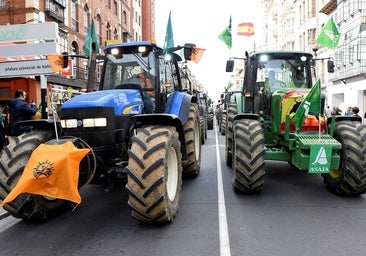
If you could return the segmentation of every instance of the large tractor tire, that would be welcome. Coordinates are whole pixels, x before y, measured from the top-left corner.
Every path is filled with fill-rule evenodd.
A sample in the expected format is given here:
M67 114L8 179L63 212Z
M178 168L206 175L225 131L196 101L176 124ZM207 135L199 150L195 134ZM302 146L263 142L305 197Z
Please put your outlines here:
M213 112L209 112L208 114L208 118L207 123L208 130L212 130L213 129L214 119L214 114Z
M222 113L220 125L220 130L222 135L225 135L227 123L227 113L225 112L226 113Z
M206 137L205 132L205 121L204 117L201 116L200 119L201 136L201 144L203 145L205 142Z
M164 223L173 221L178 210L181 193L182 177L181 148L178 134L174 127L164 126L147 126L137 129L136 135L132 136L132 143L131 148L128 153L129 154L128 171L126 189L129 195L128 204L132 210L132 216L141 222L150 223Z
M366 126L359 122L341 121L336 123L334 133L334 138L342 144L342 147L339 153L340 159L340 165L338 170L331 170L329 174L323 174L323 180L328 190L338 195L351 196L357 196L366 193Z
M239 120L235 120L233 124L233 178L232 182L234 191L245 193L251 193L260 192L264 183L265 167L264 132L259 121L258 120L243 119Z
M14 188L23 172L26 165L33 151L42 143L46 142L54 137L54 131L32 131L34 132L25 133L17 137L10 137L8 146L4 147L2 155L0 159L0 199L3 200L11 191ZM46 197L44 196L25 193L20 195L13 201L4 205L4 209L11 213L14 217L23 219L27 221L36 222L41 222L61 214L75 204L64 200Z
M227 118L227 124L225 136L225 154L226 164L230 167L232 167L232 154L233 134L233 124L234 118L237 113L237 108L235 103L231 103L228 105Z
M183 164L183 177L194 177L198 176L200 172L201 154L201 145L200 136L204 136L200 134L200 125L198 108L196 104L191 103L190 107L189 116L187 121L184 125L183 130L184 128L185 139L187 154L187 160Z

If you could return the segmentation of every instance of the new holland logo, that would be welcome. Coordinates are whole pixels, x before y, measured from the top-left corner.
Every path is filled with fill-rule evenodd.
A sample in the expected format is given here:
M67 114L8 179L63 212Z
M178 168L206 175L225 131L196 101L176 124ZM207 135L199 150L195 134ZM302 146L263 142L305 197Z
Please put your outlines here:
M309 172L310 173L329 173L330 169L331 150L332 150L331 146L327 146L313 145L310 150Z

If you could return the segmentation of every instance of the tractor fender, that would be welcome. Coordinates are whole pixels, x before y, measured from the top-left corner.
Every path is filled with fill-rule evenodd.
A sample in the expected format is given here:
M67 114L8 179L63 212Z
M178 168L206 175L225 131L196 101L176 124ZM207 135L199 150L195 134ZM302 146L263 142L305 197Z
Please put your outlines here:
M362 124L362 118L359 116L346 116L336 115L327 119L327 124L326 122L328 133L332 136L333 136L335 128L335 123L338 122L343 121L347 121L347 120L351 122L361 122Z
M130 139L132 136L132 134L135 129L146 125L154 125L165 126L163 125L170 126L174 126L179 135L179 140L181 145L181 149L183 161L187 159L187 155L185 139L183 124L178 116L173 114L168 114L160 113L158 114L145 114L135 115L131 117L131 118L136 120L135 124L130 129Z
M189 114L190 104L192 101L196 101L196 98L193 98L193 96L189 94L182 92L175 92L170 95L169 95L164 113L166 114L177 115L183 125L188 119Z
M15 128L17 126L29 126L33 127L30 129L35 130L55 130L55 126L57 129L57 131L60 135L61 133L61 126L60 122L56 121L56 122L52 119L30 119L32 120L21 121L14 124Z
M234 117L234 121L237 120L244 119L259 120L259 115L255 114L247 113L241 113L243 114L238 114Z

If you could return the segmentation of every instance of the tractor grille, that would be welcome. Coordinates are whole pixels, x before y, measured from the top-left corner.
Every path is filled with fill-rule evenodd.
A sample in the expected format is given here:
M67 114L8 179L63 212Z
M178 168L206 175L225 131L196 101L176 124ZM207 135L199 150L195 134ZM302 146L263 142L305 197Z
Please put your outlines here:
M332 146L333 149L341 149L341 144L331 136L328 134L321 134L319 139L319 134L304 134L302 135L297 135L298 141L299 139L299 144L300 148L307 149L311 149L309 148L313 145L318 145L320 144L326 146Z

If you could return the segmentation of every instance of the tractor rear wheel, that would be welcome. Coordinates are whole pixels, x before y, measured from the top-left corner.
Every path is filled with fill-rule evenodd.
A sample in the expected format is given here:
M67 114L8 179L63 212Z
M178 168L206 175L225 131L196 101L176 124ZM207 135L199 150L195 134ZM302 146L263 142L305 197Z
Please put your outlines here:
M225 135L227 123L227 116L226 112L224 113L222 113L221 118L220 126L220 130L222 135Z
M184 129L185 140L187 153L187 159L183 165L183 177L194 177L198 176L200 172L201 152L201 143L200 136L205 136L200 134L200 125L199 114L197 104L191 103L190 107L189 116L187 121L184 125L183 129Z
M201 144L203 145L205 143L205 139L207 138L205 131L205 122L204 117L201 116L200 119L201 136Z
M208 120L207 122L208 130L212 130L213 129L214 119L214 114L213 112L209 112L208 115Z
M228 112L227 119L227 124L225 136L225 155L226 163L230 168L232 165L232 147L233 141L232 143L233 137L233 128L232 128L235 115L237 114L237 110L236 105L235 103L230 103L228 107L228 109L227 114Z
M357 196L366 193L366 158L365 154L366 150L366 125L361 124L360 122L341 121L336 123L334 134L334 138L342 144L342 147L339 153L340 159L340 164L339 169L330 171L330 173L321 175L328 190L338 195L353 196Z
M234 191L246 193L253 193L261 191L264 183L265 168L264 145L264 132L259 121L247 119L234 120L233 127L233 178L232 182Z
M178 134L174 127L164 126L147 126L137 129L136 135L132 136L132 143L131 148L128 153L129 154L128 171L126 189L129 195L128 204L132 210L132 216L141 222L152 223L159 223L172 222L178 210L181 193L182 176L181 149Z
M32 131L34 132L25 133L17 137L10 137L8 146L4 147L2 155L0 159L0 199L4 200L11 191L14 188L22 174L27 163L33 151L42 143L46 142L54 137L54 131ZM15 200L4 205L4 209L11 213L14 217L34 222L41 222L56 216L64 212L74 204L65 200L46 197L38 195L23 193L18 196Z

